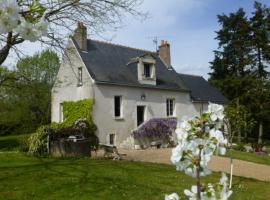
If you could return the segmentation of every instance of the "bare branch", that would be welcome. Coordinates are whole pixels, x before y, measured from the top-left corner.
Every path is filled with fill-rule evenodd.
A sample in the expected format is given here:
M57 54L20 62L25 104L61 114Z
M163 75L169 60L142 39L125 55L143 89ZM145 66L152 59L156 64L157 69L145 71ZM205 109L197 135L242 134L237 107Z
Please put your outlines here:
M122 19L127 13L142 20L149 16L145 13L137 11L143 0L60 0L39 0L40 4L46 9L45 17L50 24L48 30L49 34L39 40L42 44L48 45L61 51L63 50L68 35L72 33L74 26L78 22L83 22L87 26L90 33L99 35L106 31L114 31L122 27ZM11 35L13 36L8 35L1 35L0 40L0 62L1 65L9 54L10 48L25 41L18 35ZM33 0L27 0L29 1L24 1L19 5L22 9L21 14L24 16L29 15L29 9L27 9ZM40 13L36 13L32 15L39 20L42 17Z

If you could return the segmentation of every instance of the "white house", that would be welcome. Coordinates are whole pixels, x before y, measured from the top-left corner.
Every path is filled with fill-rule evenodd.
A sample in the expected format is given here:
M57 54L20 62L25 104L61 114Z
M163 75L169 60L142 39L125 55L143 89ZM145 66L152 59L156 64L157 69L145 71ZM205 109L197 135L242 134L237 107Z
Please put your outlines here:
M226 103L226 98L215 88L209 85L207 81L201 77L177 73L171 65L170 52L170 46L166 41L162 41L157 52L148 51L110 43L87 39L87 28L81 23L79 23L74 35L69 41L65 53L56 81L52 90L52 121L60 123L63 119L61 103L64 101L75 101L83 99L92 98L96 100L93 109L93 117L94 121L97 126L97 135L101 143L108 143L120 146L124 144L129 144L132 149L134 144L130 135L131 131L135 129L144 122L152 118L160 118L175 117L180 118L184 116L190 117L206 109L209 101L222 104Z

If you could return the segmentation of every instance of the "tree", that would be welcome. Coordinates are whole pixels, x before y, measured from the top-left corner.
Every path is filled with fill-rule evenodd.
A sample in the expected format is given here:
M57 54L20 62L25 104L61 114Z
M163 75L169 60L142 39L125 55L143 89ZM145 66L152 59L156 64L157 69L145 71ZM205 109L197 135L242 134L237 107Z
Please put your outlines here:
M257 77L261 78L265 78L268 76L268 72L266 70L267 66L269 66L270 58L270 45L269 47L270 41L269 33L270 31L270 9L258 2L254 3L255 12L254 10L253 15L250 19L251 35L251 41L253 60L253 64L254 71Z
M60 65L59 59L56 53L47 50L31 57L27 57L19 61L18 62L15 70L5 70L5 74L3 73L3 77L10 77L10 79L6 80L0 89L0 102L1 106L0 111L0 128L1 134L20 133L27 133L33 131L39 126L50 122L51 100L51 89L56 77L57 72Z
M119 28L124 14L128 13L134 16L145 17L145 14L136 10L142 1L140 0L67 0L63 1L55 0L1 0L0 5L1 9L0 14L0 65L5 61L11 49L18 51L16 47L19 44L28 40L32 42L39 40L38 41L51 47L62 48L64 47L64 40L67 36L72 31L73 25L80 21L84 23L92 32L98 34L105 30Z
M218 20L222 27L217 33L216 39L219 40L219 50L214 51L215 55L215 59L210 63L212 71L210 74L210 82L220 88L223 92L230 100L234 100L236 103L236 108L239 112L239 107L241 103L239 97L243 95L242 87L245 79L241 79L250 73L250 65L252 61L251 51L249 39L251 38L250 25L245 12L241 7L237 12L228 14L228 16L224 14L222 15L218 15ZM238 128L238 142L241 142L241 129Z
M255 124L255 120L252 118L251 114L248 109L243 105L237 105L237 102L233 102L233 101L228 105L226 106L225 110L226 118L228 121L227 125L230 129L231 133L229 133L230 138L230 142L232 145L232 140L235 134L239 132L239 129L244 129L245 131L244 130L246 140L247 140L248 134L248 130L252 129L253 128ZM238 134L238 143L241 143L241 135Z
M228 109L228 115L231 120L233 128L237 130L238 134L238 142L241 142L242 131L244 131L247 138L247 130L249 130L256 127L255 123L259 125L259 138L261 138L263 130L263 125L268 119L269 108L267 103L269 88L265 86L269 83L267 68L269 66L270 58L270 39L269 35L270 27L270 9L255 1L254 6L254 11L252 14L251 18L247 18L246 14L241 7L237 12L226 15L219 15L218 20L221 25L221 29L217 33L216 39L219 40L219 49L214 52L215 56L214 60L210 62L211 72L209 81L214 85L220 88L223 93L227 96L230 101Z
M249 88L245 95L244 99L245 99L247 106L252 114L252 116L255 120L257 124L258 130L258 143L261 144L262 142L264 125L269 124L270 120L270 84L269 80L255 79L250 79L249 84Z
M251 86L245 98L249 103L250 108L258 124L258 143L261 144L263 135L264 124L269 123L270 105L269 106L270 99L269 74L270 73L266 70L269 66L270 60L270 39L269 35L270 29L270 8L267 7L258 2L255 2L253 15L250 19L250 24L252 33L251 42L253 58L253 70L254 74L257 78L250 81L249 85Z

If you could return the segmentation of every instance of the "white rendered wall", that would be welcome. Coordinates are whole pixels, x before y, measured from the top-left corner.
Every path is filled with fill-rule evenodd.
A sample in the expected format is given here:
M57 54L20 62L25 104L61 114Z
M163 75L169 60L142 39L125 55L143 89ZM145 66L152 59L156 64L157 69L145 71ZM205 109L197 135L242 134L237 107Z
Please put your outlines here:
M171 98L175 99L175 117L180 119L185 116L191 117L199 113L190 99L189 93L185 93L178 91L173 91L154 89L150 89L130 87L99 84L95 86L95 104L93 108L93 115L94 121L98 128L97 133L99 137L101 143L108 143L108 137L110 133L116 134L116 145L118 145L124 140L129 137L132 130L137 128L137 105L142 105L146 106L145 115L145 120L153 118L166 118L166 99ZM121 119L115 119L114 114L114 96L122 96L122 111L123 115ZM145 94L146 98L145 100L141 100L141 94Z
M66 101L76 101L90 98L94 98L93 87L93 81L90 76L76 49L75 48L73 42L70 40L67 46L66 53L64 57L58 73L56 81L52 89L52 118L51 116L52 122L59 122L61 117L60 107L61 102ZM82 81L83 85L78 87L78 68L82 66Z

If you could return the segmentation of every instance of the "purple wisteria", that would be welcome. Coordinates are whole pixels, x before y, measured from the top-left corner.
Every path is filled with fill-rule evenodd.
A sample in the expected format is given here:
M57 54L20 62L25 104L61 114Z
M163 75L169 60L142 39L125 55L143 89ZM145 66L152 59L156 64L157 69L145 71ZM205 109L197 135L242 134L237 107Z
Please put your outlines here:
M175 131L177 123L177 119L175 118L153 118L145 122L141 125L135 130L132 131L131 134L134 138L145 137L158 137L163 138L169 136L171 136L174 131Z

